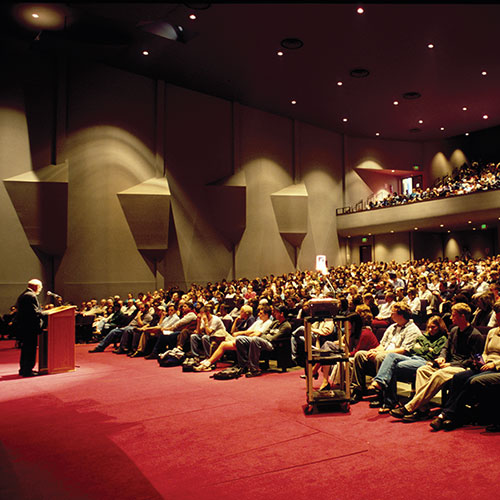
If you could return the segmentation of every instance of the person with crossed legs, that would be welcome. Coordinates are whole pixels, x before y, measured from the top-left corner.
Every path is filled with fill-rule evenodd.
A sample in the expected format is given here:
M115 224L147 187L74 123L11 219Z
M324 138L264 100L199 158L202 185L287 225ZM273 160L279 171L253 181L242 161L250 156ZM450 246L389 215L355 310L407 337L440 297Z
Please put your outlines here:
M467 304L458 302L452 306L452 321L455 326L452 330L438 358L417 369L416 378L416 391L414 396L407 404L389 411L391 415L406 422L413 422L427 418L429 413L429 403L434 396L455 374L465 370L467 363L471 361L474 355L482 352L484 340L481 334L470 323L471 309Z

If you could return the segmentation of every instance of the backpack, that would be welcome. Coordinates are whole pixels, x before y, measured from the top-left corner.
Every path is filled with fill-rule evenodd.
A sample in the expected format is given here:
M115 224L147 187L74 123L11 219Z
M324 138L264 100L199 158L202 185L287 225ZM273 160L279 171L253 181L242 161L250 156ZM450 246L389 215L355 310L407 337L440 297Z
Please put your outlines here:
M235 379L241 377L241 368L237 367L230 367L217 372L210 377L216 380L224 380Z
M179 350L172 350L168 351L158 358L158 362L160 367L165 367L180 366L183 362L185 358L185 354Z

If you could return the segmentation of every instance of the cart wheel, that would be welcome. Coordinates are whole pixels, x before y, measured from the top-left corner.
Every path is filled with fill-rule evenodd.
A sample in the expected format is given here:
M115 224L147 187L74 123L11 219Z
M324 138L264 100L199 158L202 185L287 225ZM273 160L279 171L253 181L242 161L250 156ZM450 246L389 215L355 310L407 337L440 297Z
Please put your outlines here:
M315 408L311 405L307 405L304 410L304 413L307 415L311 415L313 413L314 409Z
M350 411L350 406L349 402L342 402L340 406L342 412L347 413Z

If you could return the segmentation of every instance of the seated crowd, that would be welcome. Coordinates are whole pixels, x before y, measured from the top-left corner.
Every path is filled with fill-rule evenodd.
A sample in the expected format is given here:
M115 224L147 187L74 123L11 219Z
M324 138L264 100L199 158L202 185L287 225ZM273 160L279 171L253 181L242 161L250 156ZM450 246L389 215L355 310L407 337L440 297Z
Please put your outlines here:
M477 162L473 162L470 167L466 164L459 168L454 170L452 174L438 180L435 185L426 189L416 188L410 193L405 193L401 194L396 192L390 194L379 200L373 200L368 202L365 208L367 210L402 205L422 201L426 201L490 190L495 190L500 189L500 164L489 163L485 165L481 165Z
M194 284L185 292L175 287L129 296L124 301L118 296L100 300L92 299L81 304L77 314L77 328L86 328L90 333L80 340L98 343L88 352L99 353L114 345L113 353L134 358L157 359L161 366L178 365L189 360L192 371L205 372L215 370L221 361L234 363L240 373L252 378L262 374L262 362L284 353L283 369L304 362L304 318L309 315L309 301L314 298L335 298L343 320L339 322L325 319L313 324L312 333L317 349L336 350L339 336L346 334L352 367L351 390L353 405L372 393L371 406L405 422L412 422L432 417L430 410L435 395L442 390L442 408L431 422L432 430L451 429L477 418L476 408L486 408L491 430L500 430L500 410L496 394L500 386L500 256L481 259L426 260L397 263L372 262L331 268L327 276L315 271L299 271L285 275L209 283L205 286ZM331 390L338 382L338 371L335 366L323 368L323 380L318 390ZM414 392L409 400L403 402L398 392L397 381L413 383ZM10 334L8 328L15 310L2 318L2 333ZM320 365L314 368L314 378L318 378Z

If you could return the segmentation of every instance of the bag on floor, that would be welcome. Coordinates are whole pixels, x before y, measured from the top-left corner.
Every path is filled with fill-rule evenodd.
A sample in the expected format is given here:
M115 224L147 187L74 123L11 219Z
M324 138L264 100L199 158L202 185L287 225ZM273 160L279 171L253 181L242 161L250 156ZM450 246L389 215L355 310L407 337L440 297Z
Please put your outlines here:
M210 377L216 380L226 380L238 378L241 376L241 368L237 367L230 367L217 372Z
M163 357L158 358L158 362L160 367L165 367L180 366L183 362L185 358L185 354L180 351L176 351L172 350L173 351L167 351Z
M194 372L194 367L198 365L199 363L197 359L195 358L186 358L182 363L182 371L185 372Z

